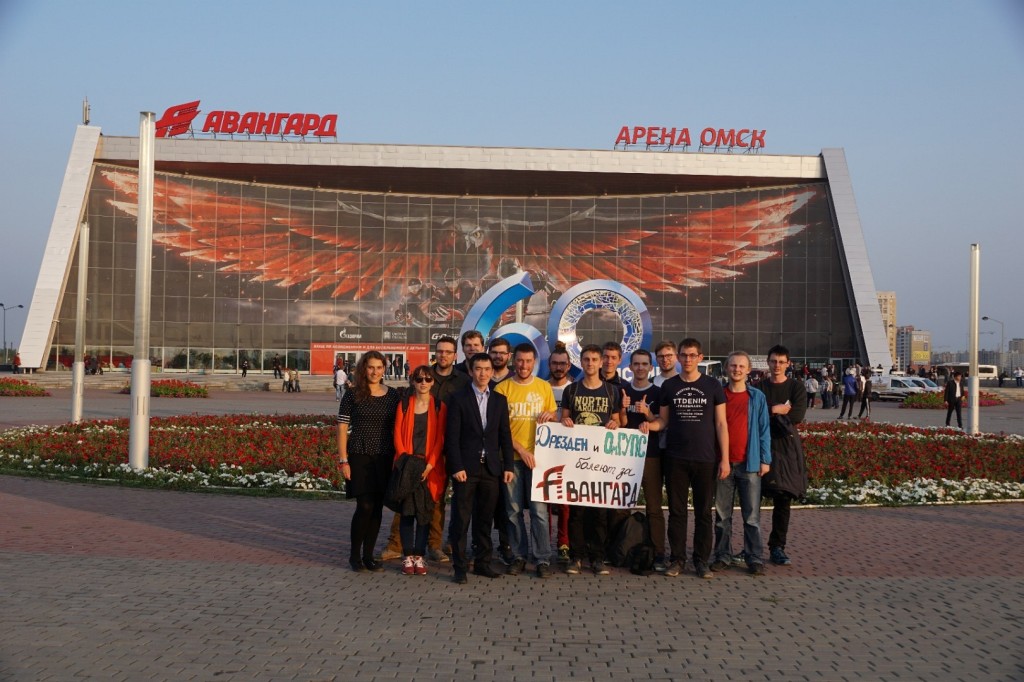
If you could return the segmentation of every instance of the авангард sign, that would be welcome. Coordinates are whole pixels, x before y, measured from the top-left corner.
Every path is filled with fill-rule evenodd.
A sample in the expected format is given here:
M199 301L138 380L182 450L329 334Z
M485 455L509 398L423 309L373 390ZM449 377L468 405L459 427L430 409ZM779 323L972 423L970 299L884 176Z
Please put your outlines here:
M640 492L647 449L648 436L637 430L623 428L612 430L598 426L576 425L568 428L556 421L537 425L533 480L532 501L619 509L635 507Z

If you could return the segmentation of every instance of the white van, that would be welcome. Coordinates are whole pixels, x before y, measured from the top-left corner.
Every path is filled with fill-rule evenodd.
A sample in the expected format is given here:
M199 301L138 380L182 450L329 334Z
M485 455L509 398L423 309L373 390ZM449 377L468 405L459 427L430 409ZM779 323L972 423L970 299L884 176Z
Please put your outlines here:
M886 400L893 400L902 401L910 395L924 392L924 388L916 384L911 378L891 375L871 376L872 387L871 399L875 401Z

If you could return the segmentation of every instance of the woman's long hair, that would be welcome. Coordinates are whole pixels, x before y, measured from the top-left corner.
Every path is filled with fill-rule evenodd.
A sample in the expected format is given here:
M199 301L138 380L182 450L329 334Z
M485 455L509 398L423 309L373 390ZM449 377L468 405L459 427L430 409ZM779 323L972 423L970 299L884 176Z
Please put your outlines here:
M355 367L353 380L354 386L354 398L356 402L361 402L367 400L371 397L371 391L369 382L367 376L367 364L369 360L374 359L378 360L383 364L385 361L384 355L378 351L371 350L363 354L360 358Z

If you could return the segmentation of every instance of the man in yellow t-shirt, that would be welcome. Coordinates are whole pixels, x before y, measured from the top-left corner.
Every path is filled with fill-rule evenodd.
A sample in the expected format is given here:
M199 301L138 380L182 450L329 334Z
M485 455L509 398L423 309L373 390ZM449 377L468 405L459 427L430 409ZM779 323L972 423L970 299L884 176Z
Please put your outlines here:
M534 454L536 424L557 420L557 404L550 384L533 375L537 351L530 343L521 343L514 349L513 359L514 373L509 379L498 384L493 390L505 396L508 402L514 451L513 481L506 484L505 504L508 522L509 542L514 558L507 570L508 575L518 575L524 570L528 556L532 552L538 578L551 577L550 563L551 555L547 504L531 501L532 471L535 465ZM525 519L527 507L530 515L530 534L528 543Z

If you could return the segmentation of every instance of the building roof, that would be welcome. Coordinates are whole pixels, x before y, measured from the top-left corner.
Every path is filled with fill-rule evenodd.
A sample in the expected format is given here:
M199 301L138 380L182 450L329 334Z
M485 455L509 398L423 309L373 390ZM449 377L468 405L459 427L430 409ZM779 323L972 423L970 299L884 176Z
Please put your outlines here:
M799 184L826 178L821 156L802 156L644 151L546 149L301 142L177 138L156 140L156 170L256 183L357 191L462 196L583 196L656 194ZM97 150L96 161L136 166L138 155L137 137L103 137Z

